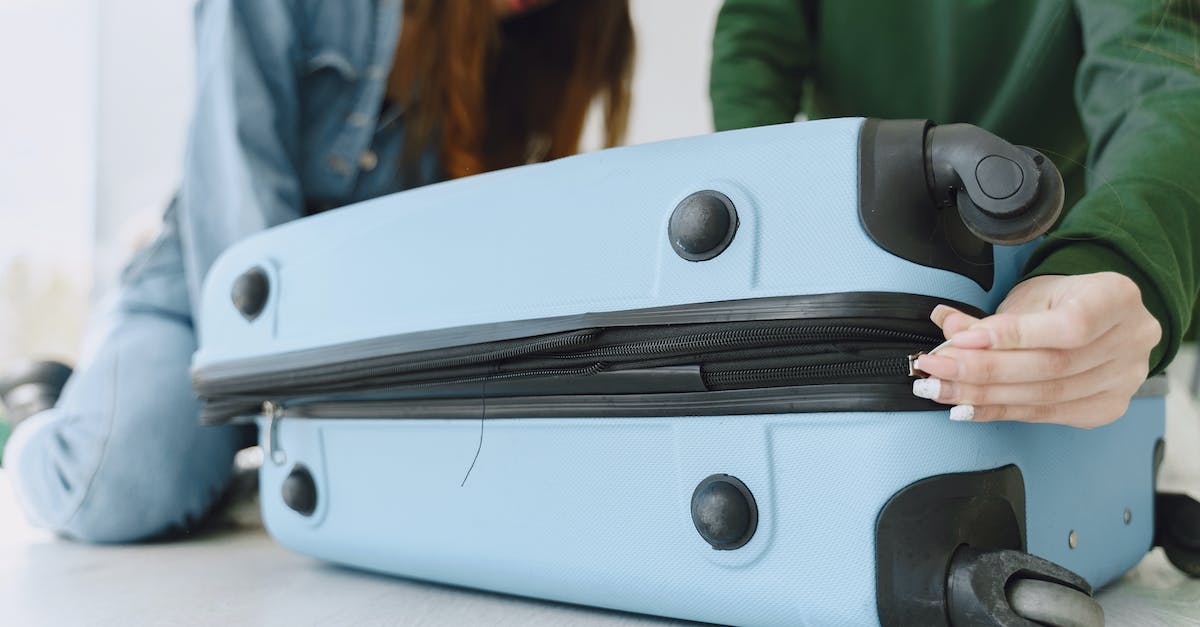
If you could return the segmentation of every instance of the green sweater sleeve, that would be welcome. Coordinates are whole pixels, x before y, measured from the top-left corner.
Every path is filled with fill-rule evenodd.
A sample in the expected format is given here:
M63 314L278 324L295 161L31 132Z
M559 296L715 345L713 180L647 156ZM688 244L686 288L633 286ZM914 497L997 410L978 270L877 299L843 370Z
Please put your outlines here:
M714 34L712 62L709 87L715 127L719 131L793 121L800 108L803 81L811 58L809 36L800 0L726 0L719 14Z
M1192 0L1077 0L1076 8L1081 25L1085 51L1075 77L1076 103L1090 141L1086 193L1033 255L1027 275L1074 274L1112 270L1132 277L1141 288L1145 305L1162 324L1163 340L1150 356L1152 371L1162 370L1173 357L1190 322L1200 285L1200 158L1200 50L1197 46L1197 18Z

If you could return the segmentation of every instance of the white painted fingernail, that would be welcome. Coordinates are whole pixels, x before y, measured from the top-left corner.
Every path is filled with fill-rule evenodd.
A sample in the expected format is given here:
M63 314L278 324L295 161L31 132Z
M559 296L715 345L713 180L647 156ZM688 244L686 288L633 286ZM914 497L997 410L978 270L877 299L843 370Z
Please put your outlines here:
M975 410L973 405L958 405L951 408L949 415L951 421L972 421L974 418Z
M913 394L918 397L932 400L937 398L941 390L941 380L934 378L926 378L913 381L912 388Z

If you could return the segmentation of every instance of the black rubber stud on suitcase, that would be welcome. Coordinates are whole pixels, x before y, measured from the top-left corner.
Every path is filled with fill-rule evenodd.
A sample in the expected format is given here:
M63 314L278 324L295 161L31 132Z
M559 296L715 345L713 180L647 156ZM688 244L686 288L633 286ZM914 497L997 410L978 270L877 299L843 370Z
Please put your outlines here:
M296 465L282 483L281 490L282 499L289 508L304 516L311 516L317 507L317 492L314 480L309 470L304 465Z
M713 190L703 190L691 194L682 200L673 211L668 226L669 241L677 254L684 259L691 261L703 261L714 258L726 249L732 240L738 226L738 217L732 201L725 195Z
M234 282L231 292L231 297L234 307L249 321L254 320L262 311L268 299L269 293L269 280L264 270L259 267L255 267L239 276Z
M745 484L735 477L725 474L714 474L703 480L694 491L691 502L691 513L694 525L704 540L717 550L731 550L740 548L750 541L757 529L758 515L755 499Z

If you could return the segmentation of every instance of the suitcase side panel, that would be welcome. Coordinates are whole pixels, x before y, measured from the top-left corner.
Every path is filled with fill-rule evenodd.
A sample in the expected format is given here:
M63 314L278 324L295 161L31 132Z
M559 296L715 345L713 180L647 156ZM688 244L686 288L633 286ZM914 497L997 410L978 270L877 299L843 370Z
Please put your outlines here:
M873 529L881 506L903 486L930 476L1017 464L1025 477L1029 550L1077 571L1099 587L1139 561L1151 541L1152 448L1162 433L1162 409L1139 399L1124 420L1092 431L1019 424L960 424L947 421L943 412L831 414L642 419L488 420L483 423L482 448L467 476L481 434L479 421L281 420L276 430L289 461L279 467L268 462L262 472L264 515L270 532L286 546L321 558L383 572L516 594L717 623L776 625L866 624L876 621ZM741 478L758 502L759 528L748 544L734 551L715 551L697 535L689 513L692 490L713 472ZM296 461L315 467L323 508L308 519L285 508L278 496L279 484ZM1071 529L1080 539L1075 549L1066 546ZM1121 517L1126 507L1134 512L1127 526Z
M1027 508L1038 515L1030 517L1027 530L1029 551L1077 572L1098 588L1115 580L1139 561L1151 547L1154 522L1154 448L1164 434L1165 398L1151 397L1134 397L1126 414L1113 425L1090 431L1055 425L1038 425L1044 435L1021 442L1021 454L1038 468L1039 480L1032 484L1027 478ZM1071 547L1070 536L1075 531L1076 547ZM1129 523L1124 522L1126 509L1130 515Z
M202 343L195 365L422 330L565 315L772 296L863 291L905 292L953 299L991 310L1013 282L1025 250L997 249L997 286L989 293L964 276L911 263L879 248L865 233L858 218L858 146L861 118L773 126L597 152L425 187L290 223L248 238L221 257L209 274L200 322ZM670 215L682 198L704 188L723 192L735 204L740 224L728 248L712 260L684 261L671 247L666 233ZM264 267L271 281L271 294L260 317L248 322L231 305L229 295L237 278L252 267Z

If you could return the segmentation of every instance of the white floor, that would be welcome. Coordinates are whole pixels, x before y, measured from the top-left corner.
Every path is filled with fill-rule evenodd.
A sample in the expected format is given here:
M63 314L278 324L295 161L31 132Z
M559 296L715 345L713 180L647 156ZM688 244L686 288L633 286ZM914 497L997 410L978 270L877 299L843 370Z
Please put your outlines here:
M180 542L118 547L89 547L63 541L23 524L5 477L0 471L0 626L81 625L288 625L503 625L535 627L557 625L616 626L685 624L652 618L509 597L372 575L331 566L287 552L273 543L244 510L236 516L244 522L229 529ZM1110 626L1200 625L1200 580L1190 580L1170 566L1157 549L1125 577L1099 594ZM1200 495L1200 416L1180 392L1186 377L1176 376L1169 409L1168 458L1160 480L1162 488ZM1190 363L1177 363L1176 372L1190 372Z

